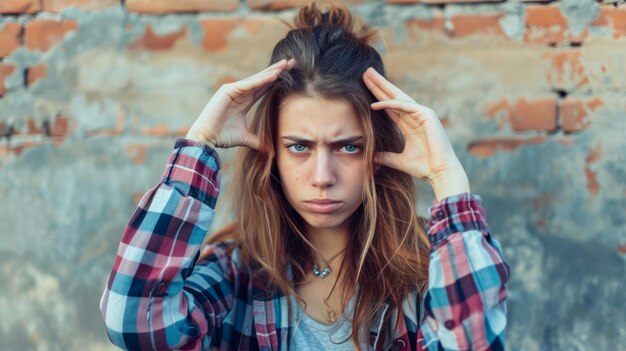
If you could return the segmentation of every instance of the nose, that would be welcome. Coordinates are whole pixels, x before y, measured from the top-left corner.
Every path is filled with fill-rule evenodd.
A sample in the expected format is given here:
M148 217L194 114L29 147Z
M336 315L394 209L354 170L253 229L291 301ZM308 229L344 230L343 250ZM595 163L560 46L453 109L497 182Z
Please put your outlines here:
M326 188L332 186L336 181L335 167L332 154L331 152L324 150L319 150L315 154L312 177L312 184L316 187L322 188Z

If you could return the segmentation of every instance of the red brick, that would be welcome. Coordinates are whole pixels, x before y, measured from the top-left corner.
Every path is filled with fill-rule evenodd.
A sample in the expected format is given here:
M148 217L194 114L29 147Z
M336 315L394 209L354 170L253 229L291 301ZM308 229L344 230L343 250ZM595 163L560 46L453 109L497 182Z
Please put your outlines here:
M253 9L258 10L278 10L282 9L300 7L311 3L311 0L248 0L248 6ZM365 2L362 0L345 0L340 2L347 5L357 4L361 4ZM315 1L318 5L323 4L338 3L334 0L321 0L319 1Z
M444 32L444 20L443 15L439 13L430 20L421 19L415 18L408 20L406 23L407 32L413 37L417 32L424 31L431 31Z
M40 0L0 0L0 14L14 14L29 13L33 13L37 12L41 10Z
M529 5L526 10L525 20L526 30L524 40L528 42L534 42L548 44L555 44L564 42L581 43L586 37L589 32L585 28L581 34L575 34L570 31L567 19L562 14L558 5Z
M580 98L567 98L560 103L560 111L561 127L564 132L576 132L588 128L590 124L589 118L589 114L598 108L604 106L604 102L598 97L584 99Z
M26 77L28 86L32 86L35 82L46 77L47 77L47 65L42 63L43 64L36 65L28 68L26 72Z
M554 131L557 127L556 119L557 115L557 101L555 97L546 97L544 98L537 98L529 101L525 98L518 98L514 104L510 104L505 98L494 104L490 104L487 108L486 115L491 118L495 118L499 114L504 113L508 120L513 130L517 131L534 130Z
M230 33L237 27L244 23L242 19L238 18L238 19L223 18L221 19L206 19L200 21L200 25L204 30L205 34L202 41L202 47L209 52L219 52L226 48L228 44L227 40Z
M5 78L10 75L15 71L15 66L11 64L0 63L0 96L2 96L6 93L6 89L4 83Z
M120 6L120 0L42 0L43 11L48 12L58 13L70 8L77 8L81 10L88 11L94 11L101 10L115 6Z
M260 32L264 28L275 34L279 33L282 35L287 28L285 24L273 18L240 18L217 18L203 19L199 21L200 26L204 29L204 35L201 44L204 49L209 52L214 53L222 51L227 48L230 34L237 28L242 28L250 34L249 38L254 37L258 42L267 39L263 37L255 37L254 35ZM268 44L274 45L278 38L272 34L271 40Z
M592 26L609 27L612 31L613 38L617 39L626 36L626 7L622 4L616 8L612 5L600 5L600 12L597 18L591 24Z
M451 37L458 38L474 35L493 35L502 37L506 36L499 23L500 19L505 15L500 13L498 14L461 14L452 16L451 21L453 25L453 29L449 33Z
M22 29L21 24L14 22L9 22L4 24L4 27L0 31L0 57L4 57L7 56L15 50L20 47L20 37Z
M239 5L239 0L161 0L157 1L153 0L126 0L125 4L128 11L143 13L158 13L181 12L223 11L233 11L237 9Z
M172 48L178 40L187 36L187 28L183 28L177 32L172 33L164 35L159 35L155 34L151 26L148 26L145 31L143 36L131 45L130 48L132 50L140 49L144 49L156 51L161 50L168 50Z
M512 128L517 131L530 130L542 130L551 131L555 130L557 126L556 121L557 105L557 101L555 97L545 97L547 98L536 99L528 102L524 97L517 100L511 112L510 117Z
M581 55L581 51L578 49L567 49L569 50L557 51L549 53L543 56L549 60L550 67L547 76L548 81L551 87L558 90L571 91L589 86L589 81Z
M544 135L539 137L536 137L527 139L515 138L495 138L482 140L470 143L468 149L470 153L480 158L485 158L493 156L497 151L510 152L524 145L531 144L539 144L544 142L548 139Z
M78 26L77 21L62 21L43 19L35 19L27 24L25 28L24 41L25 47L32 50L46 51L52 47L55 44L63 40L63 37L69 32L76 31Z

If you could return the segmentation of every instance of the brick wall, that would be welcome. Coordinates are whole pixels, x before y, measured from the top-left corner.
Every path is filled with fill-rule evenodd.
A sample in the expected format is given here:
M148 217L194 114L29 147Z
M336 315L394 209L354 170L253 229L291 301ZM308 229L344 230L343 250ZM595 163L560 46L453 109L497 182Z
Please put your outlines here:
M289 20L304 0L124 0L4 0L0 1L0 278L4 287L0 292L0 349L49 350L110 349L98 311L98 300L125 224L141 195L157 182L174 139L183 136L214 91L222 84L248 76L267 65L271 48L287 29L279 20ZM503 244L514 275L509 286L509 348L516 350L594 350L626 347L623 282L626 271L626 187L626 3L585 0L543 1L354 0L343 2L379 30L383 39L377 44L393 80L418 101L438 112L470 177L473 191L483 196L494 236ZM225 182L228 186L233 150L225 150ZM420 212L427 206L431 195L426 188ZM217 224L227 221L227 211L222 211Z

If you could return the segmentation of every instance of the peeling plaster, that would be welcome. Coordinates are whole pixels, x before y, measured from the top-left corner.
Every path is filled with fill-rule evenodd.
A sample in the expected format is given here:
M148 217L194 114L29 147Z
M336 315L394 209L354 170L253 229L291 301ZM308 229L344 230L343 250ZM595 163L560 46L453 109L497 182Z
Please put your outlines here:
M559 2L561 13L567 18L570 30L574 36L581 35L588 25L590 23L599 15L599 6L596 0L563 0Z

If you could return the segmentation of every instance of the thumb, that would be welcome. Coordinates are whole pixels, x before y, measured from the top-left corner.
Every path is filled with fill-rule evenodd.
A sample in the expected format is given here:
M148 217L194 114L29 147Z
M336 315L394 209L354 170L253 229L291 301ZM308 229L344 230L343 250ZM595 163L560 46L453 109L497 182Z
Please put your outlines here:
M401 154L389 152L377 152L374 156L374 161L379 164L402 171L403 170L402 165L403 164L400 155Z

